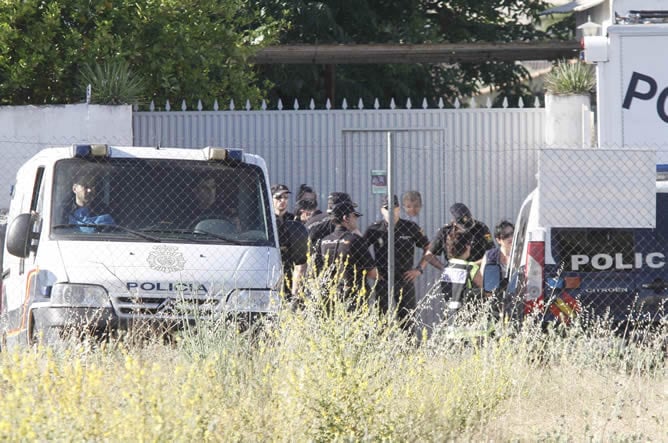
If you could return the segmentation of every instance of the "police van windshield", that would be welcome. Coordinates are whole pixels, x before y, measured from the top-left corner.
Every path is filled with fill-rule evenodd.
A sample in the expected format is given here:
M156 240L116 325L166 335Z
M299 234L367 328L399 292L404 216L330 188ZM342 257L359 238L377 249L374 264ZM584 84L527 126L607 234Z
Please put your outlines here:
M112 239L135 241L243 244L273 245L270 205L266 190L267 185L260 167L248 164L229 165L224 163L166 159L113 158L94 161L75 158L58 161L55 166L51 234L55 238L72 237L83 240Z

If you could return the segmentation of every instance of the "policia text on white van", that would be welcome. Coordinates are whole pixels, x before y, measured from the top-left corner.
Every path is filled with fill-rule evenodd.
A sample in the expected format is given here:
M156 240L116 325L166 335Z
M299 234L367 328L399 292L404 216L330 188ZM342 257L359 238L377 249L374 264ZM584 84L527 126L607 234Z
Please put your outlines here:
M591 257L584 255L571 255L571 269L578 272L583 266L590 265L593 269L600 270L605 270L614 269L618 270L633 269L640 269L644 266L654 269L659 269L664 267L665 263L665 257L664 253L655 252L644 255L644 258L642 253L635 253L632 262L625 262L623 254L619 253L613 255L605 254L597 254Z

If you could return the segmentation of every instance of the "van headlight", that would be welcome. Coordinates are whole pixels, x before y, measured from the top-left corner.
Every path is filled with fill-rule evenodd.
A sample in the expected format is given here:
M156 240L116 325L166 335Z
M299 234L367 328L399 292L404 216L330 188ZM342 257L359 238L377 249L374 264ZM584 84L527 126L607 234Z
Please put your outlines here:
M230 312L277 312L280 307L280 297L278 291L265 289L261 290L249 289L237 289L230 294L225 305L225 309Z
M51 293L51 303L54 305L60 305L78 307L111 307L110 299L104 287L95 285L75 284L60 283L53 286Z

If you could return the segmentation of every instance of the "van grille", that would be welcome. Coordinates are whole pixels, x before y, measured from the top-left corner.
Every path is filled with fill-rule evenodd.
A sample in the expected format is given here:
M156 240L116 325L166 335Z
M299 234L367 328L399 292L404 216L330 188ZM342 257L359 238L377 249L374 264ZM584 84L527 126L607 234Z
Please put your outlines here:
M117 314L121 317L150 317L173 318L190 318L198 316L206 316L211 315L215 312L220 303L220 299L207 296L183 296L183 295L171 297L161 295L159 296L149 296L145 295L131 296L113 296L113 304Z

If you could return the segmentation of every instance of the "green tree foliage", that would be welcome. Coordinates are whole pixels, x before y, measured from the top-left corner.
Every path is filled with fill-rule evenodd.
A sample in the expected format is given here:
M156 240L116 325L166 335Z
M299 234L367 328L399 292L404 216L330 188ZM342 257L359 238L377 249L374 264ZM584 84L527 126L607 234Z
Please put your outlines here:
M281 34L281 43L291 44L310 43L332 44L337 43L439 43L524 41L541 38L565 38L563 28L555 27L543 32L536 27L540 22L539 13L549 6L542 0L320 0L256 0L275 14L282 13L292 26ZM529 93L522 83L528 72L516 63L487 62L451 65L441 64L342 65L335 66L335 99L333 105L338 106L343 98L356 101L359 96L369 105L374 98L379 98L385 107L392 97L401 105L410 97L414 102L426 98L433 104L441 98L450 103L456 98L470 95L483 86L492 86L504 94L517 97ZM312 98L319 102L326 101L326 67L315 65L272 65L258 67L261 76L275 85L270 92L270 99L292 100L297 97L303 103Z
M261 96L260 84L245 59L261 47L273 42L281 23L244 0L1 0L0 5L0 104L41 104L82 102L85 97L85 81L83 73L96 72L96 65L109 66L125 62L143 88L143 103L153 100L159 105L169 98L173 103L184 99L192 104L199 98L210 103L214 100L258 100Z

